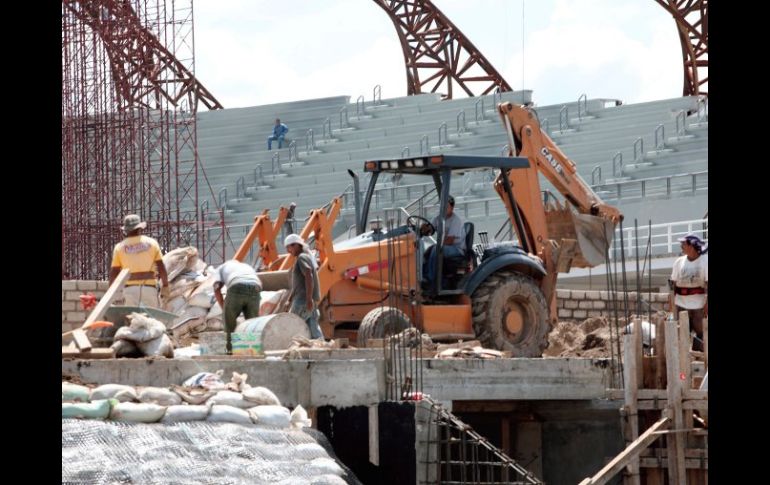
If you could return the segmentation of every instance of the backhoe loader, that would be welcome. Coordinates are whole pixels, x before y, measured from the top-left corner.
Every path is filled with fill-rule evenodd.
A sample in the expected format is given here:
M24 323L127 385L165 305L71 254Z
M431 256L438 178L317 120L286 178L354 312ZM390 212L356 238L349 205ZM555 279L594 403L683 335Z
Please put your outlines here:
M314 236L319 266L321 326L326 337L355 337L361 347L371 338L380 338L415 326L436 340L479 339L485 347L510 351L514 357L540 357L547 344L547 337L557 318L555 293L557 274L574 267L591 267L604 262L615 225L623 217L617 209L605 204L578 175L575 164L542 131L533 110L509 103L500 103L497 108L509 138L509 157L442 155L366 161L363 170L372 174L356 225L357 236L334 245L331 223L339 213L342 199L336 198L325 208L312 211L302 232L303 237ZM463 258L445 261L443 257L445 228L443 223L451 190L452 174L493 169L498 172L493 184L504 205L515 234L515 241L474 246L474 227L466 222L466 250ZM375 220L371 229L365 232L379 177L385 175L409 174L429 177L434 183L439 216L434 239L421 235L421 225L431 222L400 207L385 211L385 221ZM437 254L437 277L428 285L423 283L422 264L430 245ZM542 173L568 202L544 204L538 174ZM272 268L289 269L293 261L290 255L280 255L272 263Z

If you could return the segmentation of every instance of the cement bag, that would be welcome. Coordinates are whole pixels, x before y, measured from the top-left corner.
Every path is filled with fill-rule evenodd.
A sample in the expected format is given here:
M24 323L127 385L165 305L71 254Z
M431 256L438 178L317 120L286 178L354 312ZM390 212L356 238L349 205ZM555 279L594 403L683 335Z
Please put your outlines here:
M110 347L115 353L115 357L121 357L133 354L139 351L133 341L128 340L116 339ZM123 326L118 332L124 328Z
M62 401L77 402L89 402L90 398L90 389L87 387L66 382L62 382Z
M136 344L140 351L146 356L161 356L169 358L173 358L173 344L170 338L165 333L158 338L147 342L137 342Z
M261 299L259 315L262 316L276 313L279 303L286 299L287 295L287 290L279 290L277 291L263 291L260 293Z
M158 422L165 414L166 407L148 403L134 403L124 402L119 403L112 407L110 414L110 419L117 421L151 423Z
M209 413L210 407L205 405L174 405L167 408L165 414L161 420L161 423L179 422L188 421L205 421Z
M293 428L300 429L304 427L311 427L312 423L308 416L306 411L301 405L297 405L291 413L290 418L291 427Z
M121 402L137 401L137 396L133 387L125 385L115 384L105 384L94 389L91 393L91 401L97 400L114 398Z
M230 406L224 405L213 405L206 420L206 421L213 422L228 422L244 424L251 424L252 422L248 412L244 410Z
M257 406L249 409L249 413L255 424L262 426L271 426L283 428L288 428L290 424L290 413L288 409L282 406L270 405L265 405L261 406Z
M314 478L308 483L311 485L342 485L347 483L344 479L339 476L330 474L324 474Z
M144 314L133 312L126 317L129 322L129 326L119 328L115 335L115 340L128 340L139 343L149 341L158 338L165 333L166 329L165 325L161 322Z
M106 399L102 400L95 400L89 403L62 403L62 418L102 419L105 419L109 416L112 405L117 405L117 400L113 399Z
M182 295L175 297L171 298L164 303L163 308L165 310L172 313L179 314L186 305L186 301Z
M177 276L186 271L196 267L198 260L198 252L196 248L191 246L186 247L180 247L168 252L162 257L164 265L166 269L169 281L173 281Z
M304 459L311 460L315 458L324 457L328 456L327 452L322 446L317 443L300 443L293 446L295 456L302 456Z
M226 390L224 391L219 391L215 396L211 397L208 401L209 404L230 406L242 409L247 409L253 407L254 403L244 399L241 393Z
M211 308L215 300L213 287L215 275L211 275L194 290L188 299L188 305L201 307L207 309Z
M242 390L242 394L245 399L252 402L252 404L261 405L281 405L280 401L274 393L265 387L258 386L247 388Z
M205 331L220 331L224 330L223 313L221 308L218 302L215 302L209 311L205 318Z
M219 370L215 373L201 372L192 376L183 382L182 386L193 388L199 387L207 389L221 389L225 387L225 384L221 378L223 371Z
M177 394L165 388L153 387L145 387L139 394L138 398L140 402L156 404L163 406L167 406L180 405L182 401L181 397Z

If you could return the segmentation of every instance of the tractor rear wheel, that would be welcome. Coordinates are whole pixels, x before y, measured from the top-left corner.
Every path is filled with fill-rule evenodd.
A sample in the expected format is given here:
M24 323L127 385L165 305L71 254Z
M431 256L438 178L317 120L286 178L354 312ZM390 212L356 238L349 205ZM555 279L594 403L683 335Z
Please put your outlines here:
M366 347L366 340L373 338L383 338L400 333L412 326L410 319L404 312L397 308L388 306L381 306L373 309L367 313L361 322L358 330L357 339L357 345L360 347Z
M537 284L531 277L516 272L502 271L492 275L475 290L472 296L472 311L474 332L484 347L513 352L512 357L541 357L548 343L547 339L551 328L548 316L548 306L544 296Z

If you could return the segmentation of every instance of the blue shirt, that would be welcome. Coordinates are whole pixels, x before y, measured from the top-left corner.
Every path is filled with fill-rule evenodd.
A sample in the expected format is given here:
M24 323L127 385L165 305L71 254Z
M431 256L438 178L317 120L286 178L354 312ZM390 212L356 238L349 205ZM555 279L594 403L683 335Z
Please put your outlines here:
M277 138L283 135L288 132L288 128L285 124L281 123L277 125L274 125L273 130L273 136Z

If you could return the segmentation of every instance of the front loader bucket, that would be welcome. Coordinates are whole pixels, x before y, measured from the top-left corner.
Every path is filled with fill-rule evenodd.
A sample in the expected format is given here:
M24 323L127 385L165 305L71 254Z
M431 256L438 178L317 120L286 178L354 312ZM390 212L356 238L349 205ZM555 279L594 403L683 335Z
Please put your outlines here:
M573 213L569 208L549 208L546 212L546 219L550 238L558 244L563 245L562 240L576 240L575 252L570 266L579 268L594 267L605 262L606 254L613 236L614 224L610 221L593 215Z

